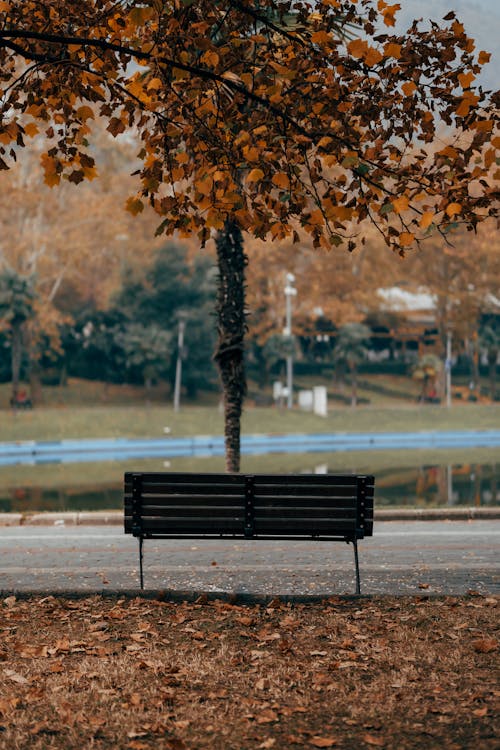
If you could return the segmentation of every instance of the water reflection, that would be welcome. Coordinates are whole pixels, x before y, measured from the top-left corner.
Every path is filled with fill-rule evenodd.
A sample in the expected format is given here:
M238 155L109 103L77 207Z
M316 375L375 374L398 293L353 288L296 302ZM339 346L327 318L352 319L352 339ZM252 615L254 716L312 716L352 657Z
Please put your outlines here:
M381 469L376 472L376 507L432 507L455 506L491 506L500 504L500 463L485 464L475 463L454 465L428 465L415 468ZM70 511L122 509L122 484L97 484L93 486L70 487L54 489L45 489L41 487L19 487L8 489L0 489L0 512ZM329 471L328 463L321 463L313 469L318 473L325 473ZM301 467L297 467L296 471L302 471Z
M389 470L377 472L377 505L384 506L430 507L455 506L496 506L500 500L500 464L487 464L453 465L448 464L427 466L405 470Z

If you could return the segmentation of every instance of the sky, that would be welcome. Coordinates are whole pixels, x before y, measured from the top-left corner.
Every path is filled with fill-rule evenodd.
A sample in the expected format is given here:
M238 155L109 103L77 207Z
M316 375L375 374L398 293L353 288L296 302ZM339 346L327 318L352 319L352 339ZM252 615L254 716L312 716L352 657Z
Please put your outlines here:
M475 39L477 51L484 50L492 54L490 63L486 65L479 82L486 88L494 90L499 89L500 73L500 0L397 0L402 7L398 14L398 31L407 28L413 19L417 18L430 19L439 21L451 10L455 11L459 19L464 25L467 34Z

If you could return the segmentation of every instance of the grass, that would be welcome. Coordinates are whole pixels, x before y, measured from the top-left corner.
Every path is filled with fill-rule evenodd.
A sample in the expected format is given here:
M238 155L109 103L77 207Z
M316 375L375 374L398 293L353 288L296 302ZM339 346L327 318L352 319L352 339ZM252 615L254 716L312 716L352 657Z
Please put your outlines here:
M286 604L276 600L264 605L241 606L220 601L177 604L159 600L93 597L76 600L50 597L19 600L9 595L0 606L0 747L8 750L59 748L194 750L204 748L219 750L318 748L393 748L399 750L438 748L496 748L500 728L494 715L498 684L495 680L498 652L498 599L489 597L333 599L317 604Z
M171 407L150 404L141 406L89 406L69 408L43 407L24 412L4 411L1 416L0 441L41 440L55 440L67 438L114 437L164 437L164 427L169 427L171 436L223 434L223 416L217 406L186 406L176 414ZM420 406L412 404L398 407L382 407L361 406L357 408L334 406L326 418L297 410L256 407L245 409L242 421L242 429L245 434L270 433L368 432L431 430L496 429L500 423L500 404L481 405L473 404L461 404L449 409L439 406Z

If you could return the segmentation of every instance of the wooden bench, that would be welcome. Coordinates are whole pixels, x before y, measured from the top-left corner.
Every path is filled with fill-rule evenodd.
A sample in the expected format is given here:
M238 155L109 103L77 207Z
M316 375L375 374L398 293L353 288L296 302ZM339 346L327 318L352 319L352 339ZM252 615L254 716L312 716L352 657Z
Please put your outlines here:
M357 541L372 534L373 517L374 476L359 475L295 474L291 475L200 473L143 473L129 472L125 474L124 501L124 530L139 539L140 586L144 588L143 567L143 543L145 539L174 538L215 538L267 540L309 539L353 543L356 574L356 594L360 594L360 580Z

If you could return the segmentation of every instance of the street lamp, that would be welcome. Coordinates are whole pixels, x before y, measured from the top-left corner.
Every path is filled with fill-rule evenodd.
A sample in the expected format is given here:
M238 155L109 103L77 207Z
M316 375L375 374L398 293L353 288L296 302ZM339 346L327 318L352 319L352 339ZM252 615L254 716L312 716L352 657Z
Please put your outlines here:
M179 312L178 335L178 347L175 378L174 395L174 412L178 412L180 408L181 378L182 380L182 361L184 354L184 338L186 323L186 313L182 311Z
M451 396L451 383L452 351L452 333L450 329L447 330L446 349L445 371L446 381L446 404L449 409L452 403Z
M284 290L286 302L286 324L282 334L290 339L290 346L292 345L292 298L297 295L297 291L293 284L295 281L295 276L291 273L286 273L286 284ZM293 356L290 348L290 351L286 358L287 394L287 407L292 409L293 403Z

